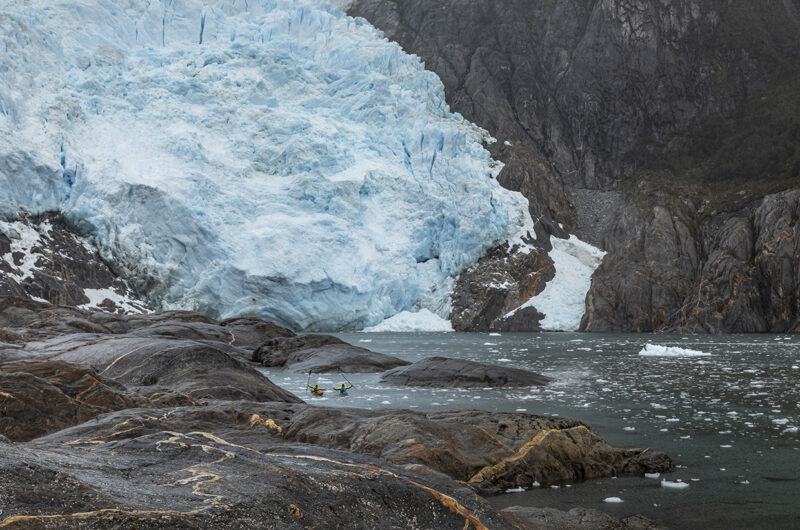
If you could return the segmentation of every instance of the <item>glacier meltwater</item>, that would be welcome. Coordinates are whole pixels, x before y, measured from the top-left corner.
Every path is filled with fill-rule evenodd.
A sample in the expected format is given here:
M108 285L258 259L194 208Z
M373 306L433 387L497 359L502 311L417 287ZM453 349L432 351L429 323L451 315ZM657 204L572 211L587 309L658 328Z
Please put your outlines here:
M424 308L445 317L454 276L478 259L488 247L513 236L529 222L526 199L499 186L494 178L500 168L483 147L487 134L448 109L440 79L363 20L348 17L330 0L4 0L0 22L0 215L9 219L22 212L60 211L92 238L105 257L148 286L149 295L164 308L191 308L223 317L246 313L259 315L299 329L346 329L374 325L399 312Z

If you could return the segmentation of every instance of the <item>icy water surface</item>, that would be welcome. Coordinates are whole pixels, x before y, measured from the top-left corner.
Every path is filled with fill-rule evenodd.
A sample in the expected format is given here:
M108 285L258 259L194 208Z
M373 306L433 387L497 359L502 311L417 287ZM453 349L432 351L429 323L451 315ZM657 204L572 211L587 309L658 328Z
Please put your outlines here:
M596 508L618 516L640 513L675 528L800 528L800 337L778 335L678 336L659 335L609 335L562 333L523 334L423 333L350 333L337 335L347 342L413 361L436 354L534 370L556 379L549 387L520 389L442 390L404 388L378 384L380 374L345 374L356 386L345 399L330 391L321 398L302 397L310 402L332 406L434 410L465 408L562 416L586 422L615 446L650 447L668 452L680 467L674 473L657 478L623 477L501 495L490 500L498 508L514 505L549 506L566 509L577 505ZM698 350L712 355L695 357L646 357L637 355L647 343ZM270 369L265 371L273 381L300 396L309 375ZM311 380L331 389L344 379L337 374L314 375ZM663 479L690 484L683 489L662 488ZM621 497L622 503L603 503L609 497Z

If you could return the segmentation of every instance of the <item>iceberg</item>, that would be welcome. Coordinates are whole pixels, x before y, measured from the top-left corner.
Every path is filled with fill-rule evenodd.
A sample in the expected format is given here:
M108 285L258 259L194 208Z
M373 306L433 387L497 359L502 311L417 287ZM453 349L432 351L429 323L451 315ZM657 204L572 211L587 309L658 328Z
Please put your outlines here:
M712 355L702 351L672 346L666 346L647 343L639 352L639 356L656 357L686 357L709 356Z
M416 312L403 311L387 319L375 326L365 328L363 332L453 332L452 324L447 320L435 314L429 310L423 308Z
M22 212L60 211L158 307L198 310L219 318L253 314L299 330L361 329L404 311L423 308L445 318L454 277L492 246L515 236L531 223L526 199L501 187L494 178L501 168L483 146L489 135L449 110L439 78L362 19L349 18L341 9L348 1L310 0L82 0L7 0L0 15L0 162L0 216L12 220Z

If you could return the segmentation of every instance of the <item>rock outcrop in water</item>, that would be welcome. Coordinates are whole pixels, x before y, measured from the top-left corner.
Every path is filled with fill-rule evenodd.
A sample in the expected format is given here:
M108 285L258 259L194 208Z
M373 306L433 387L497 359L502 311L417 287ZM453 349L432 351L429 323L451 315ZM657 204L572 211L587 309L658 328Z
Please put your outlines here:
M523 387L540 386L547 384L551 379L536 373L525 370L503 366L486 364L468 360L440 357L429 357L416 362L409 366L396 368L385 373L380 382L405 386L413 386L451 388Z
M499 414L482 411L415 412L403 410L332 409L309 405L271 383L246 360L253 352L241 345L290 335L272 324L250 320L219 323L195 313L175 312L153 315L94 313L12 298L0 298L0 334L15 343L0 347L0 526L11 528L204 527L296 528L354 526L370 521L397 528L526 528L523 524L501 517L475 492L494 493L509 484L526 485L531 478L547 483L632 472L668 470L673 465L665 455L650 450L613 448L577 421L523 414ZM225 329L234 323L240 334Z
M663 527L646 518L639 515L634 515L620 519L611 516L597 510L577 507L564 512L553 508L542 508L514 506L501 510L501 514L528 530L544 530L556 528L560 530L665 530Z
M411 363L398 358L348 344L338 338L328 335L309 335L282 337L269 340L253 351L252 360L268 367L285 367L297 372L323 373L340 371L349 373L380 372Z
M489 149L506 165L497 180L529 198L539 240L543 246L549 233L561 237L565 229L609 253L595 274L581 328L592 331L800 332L800 248L797 243L800 171L800 1L758 3L685 0L596 1L450 0L434 3L423 0L355 0L348 9L351 14L364 17L409 51L418 54L442 79L451 106L499 139ZM461 329L489 330L506 300L522 290L519 280L499 294L489 287L492 281L467 272L454 293L454 326ZM475 280L481 281L489 296L464 312L462 301L476 291ZM528 329L537 330L538 321L530 318ZM527 269L538 279L540 266Z

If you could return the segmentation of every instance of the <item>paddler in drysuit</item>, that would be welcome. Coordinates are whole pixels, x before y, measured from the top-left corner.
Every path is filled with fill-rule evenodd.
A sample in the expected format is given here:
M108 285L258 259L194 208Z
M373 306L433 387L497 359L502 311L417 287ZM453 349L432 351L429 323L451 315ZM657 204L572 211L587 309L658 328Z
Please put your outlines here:
M318 386L320 385L316 384L312 386L310 384L309 387L310 388L312 393L314 392L318 392L322 393L325 389Z
M348 395L347 390L353 387L351 386L353 385L347 386L346 387L345 383L342 383L340 387L334 387L334 391L335 390L339 391L341 396L346 396Z

